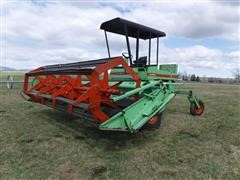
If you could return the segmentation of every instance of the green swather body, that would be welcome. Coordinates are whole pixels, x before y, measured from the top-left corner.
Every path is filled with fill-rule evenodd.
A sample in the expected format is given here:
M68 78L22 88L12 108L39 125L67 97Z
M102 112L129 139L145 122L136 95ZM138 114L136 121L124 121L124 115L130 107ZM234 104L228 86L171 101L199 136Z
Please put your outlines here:
M107 46L108 58L64 64L58 64L39 67L25 74L23 93L30 97L31 101L45 105L71 114L82 118L91 123L98 126L100 130L128 131L132 133L144 128L156 129L160 127L163 112L168 104L177 94L186 95L190 103L190 113L193 115L201 115L204 110L204 104L193 95L191 91L176 89L176 83L178 71L178 64L163 64L159 63L159 38L167 35L164 32L154 29L126 20L120 18L116 18L102 23L101 28L105 33L105 37ZM123 52L122 56L112 57L108 43L107 32L123 35L126 39L127 48L127 52ZM140 56L139 50L140 40L145 42L148 41L148 55ZM156 58L152 60L151 39L157 39ZM136 40L135 57L131 51L129 38L133 38ZM32 84L28 84L31 78L33 79Z
M141 87L135 89L135 83L129 79L125 75L125 80L130 80L123 82L120 86L121 90L126 91L123 95L111 97L112 101L116 102L120 100L124 99L138 93L140 94L140 100L137 101L121 111L99 126L100 130L109 130L128 131L135 132L137 131L152 118L157 114L163 112L169 102L174 98L176 94L181 94L186 95L190 103L194 103L198 108L200 107L197 98L193 96L191 91L183 90L176 90L176 85L175 83L177 75L177 64L169 64L167 65L160 65L159 70L157 66L153 66L146 68L134 68L134 71L138 73L142 81ZM115 75L110 77L114 80L122 78L123 75ZM159 76L163 74L168 76L164 77L149 76L152 74L150 73L155 73L159 75ZM122 72L122 68L117 68L115 71L113 68L112 72Z

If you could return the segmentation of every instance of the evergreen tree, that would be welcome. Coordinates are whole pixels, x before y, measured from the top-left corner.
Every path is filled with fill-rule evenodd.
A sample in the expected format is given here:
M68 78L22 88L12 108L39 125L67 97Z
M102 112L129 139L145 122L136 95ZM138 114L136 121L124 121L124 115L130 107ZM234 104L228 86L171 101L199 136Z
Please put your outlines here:
M194 73L192 76L191 74L190 80L192 81L196 81L196 77Z

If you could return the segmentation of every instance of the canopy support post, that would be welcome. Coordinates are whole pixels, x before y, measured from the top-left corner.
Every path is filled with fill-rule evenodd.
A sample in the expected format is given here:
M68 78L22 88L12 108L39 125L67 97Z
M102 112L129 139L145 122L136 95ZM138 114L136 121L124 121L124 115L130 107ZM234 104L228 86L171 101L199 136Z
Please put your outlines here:
M129 41L128 32L127 25L124 26L126 37L126 39L128 51L130 63L130 66L132 66L132 59L130 45Z
M148 60L148 65L150 65L151 53L151 33L150 31L149 43L149 47Z
M106 30L104 31L105 33L105 38L108 52L109 59L111 56L110 55L110 51L108 41Z
M158 63L159 53L159 36L157 39L157 56L156 61L158 67Z
M136 46L136 62L138 60L139 56L139 29L137 32Z

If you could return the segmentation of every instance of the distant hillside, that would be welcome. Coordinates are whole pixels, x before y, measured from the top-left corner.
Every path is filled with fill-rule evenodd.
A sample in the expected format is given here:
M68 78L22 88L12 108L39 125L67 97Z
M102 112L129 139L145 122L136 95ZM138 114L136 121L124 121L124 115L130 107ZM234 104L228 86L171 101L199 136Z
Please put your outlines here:
M4 66L0 66L0 71L16 71L16 69Z

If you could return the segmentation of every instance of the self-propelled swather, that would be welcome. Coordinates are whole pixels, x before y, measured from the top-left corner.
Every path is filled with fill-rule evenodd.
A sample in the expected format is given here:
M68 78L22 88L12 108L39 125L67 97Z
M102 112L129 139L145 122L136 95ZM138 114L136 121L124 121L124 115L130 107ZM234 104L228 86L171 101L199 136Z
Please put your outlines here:
M100 130L110 130L136 132L144 126L151 128L159 128L162 115L168 103L178 94L186 95L190 103L190 113L193 115L201 115L204 110L204 104L193 95L192 91L180 90L176 90L177 71L178 67L177 64L159 64L159 38L167 35L163 32L126 20L120 18L116 18L102 23L100 27L105 33L108 57L102 59L63 64L43 66L33 70L25 74L23 93L30 97L29 100L63 111L82 118L97 125ZM122 56L114 57L110 56L110 50L107 35L108 32L125 36L127 48L127 52L122 53ZM140 40L148 43L148 51L147 56L139 56ZM156 62L152 64L151 57L152 41L154 38L157 43L156 52ZM130 42L129 38L136 38L135 55L134 59L130 46Z

